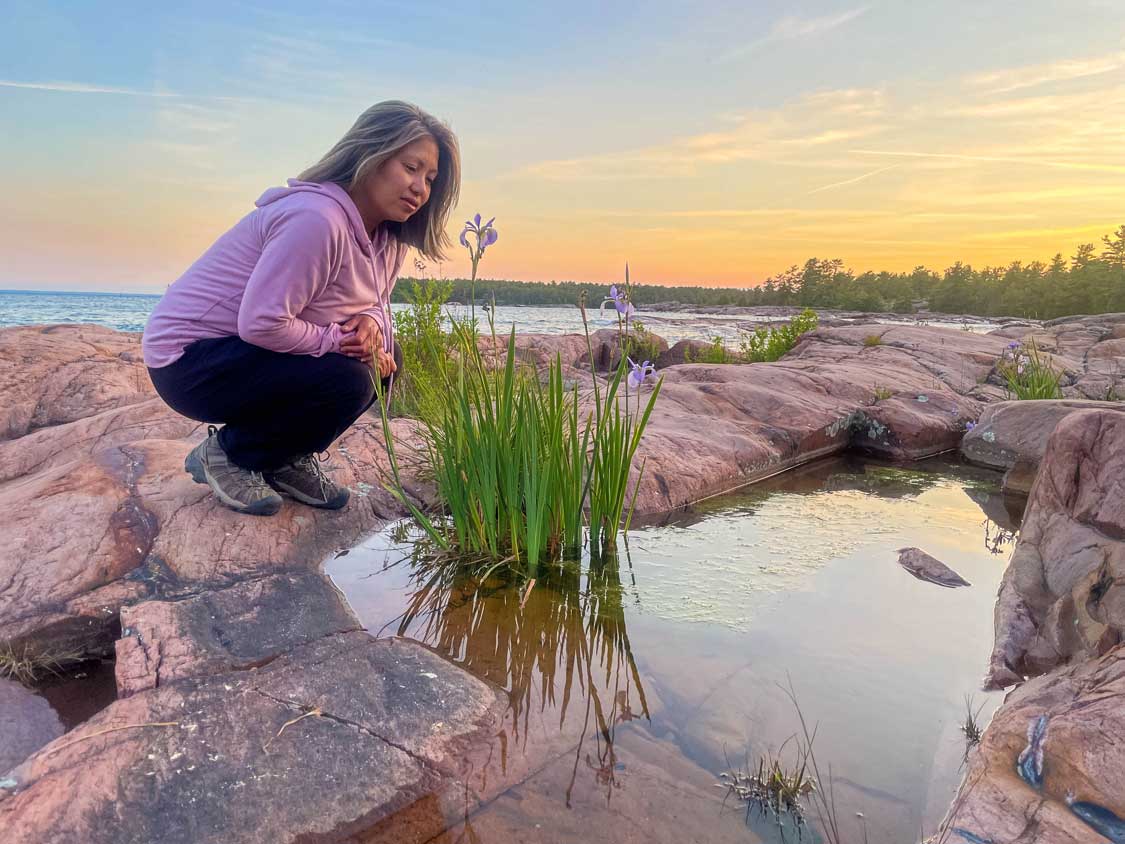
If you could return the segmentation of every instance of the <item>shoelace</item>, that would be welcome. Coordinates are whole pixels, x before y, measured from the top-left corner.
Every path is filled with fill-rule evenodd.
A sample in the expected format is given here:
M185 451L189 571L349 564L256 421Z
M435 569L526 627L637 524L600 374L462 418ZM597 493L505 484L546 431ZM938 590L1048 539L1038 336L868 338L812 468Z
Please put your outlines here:
M266 481L262 472L250 470L248 471L249 479L249 491L254 493L273 494L273 489ZM209 437L218 435L218 428L213 425L208 425L207 431Z
M271 493L274 491L265 480L262 472L250 470L249 473L249 484L251 491L259 493Z
M295 461L294 465L298 467L312 472L317 478L320 489L321 498L327 500L327 485L329 481L321 466L321 459L326 459L327 454L322 458L314 454L308 454Z

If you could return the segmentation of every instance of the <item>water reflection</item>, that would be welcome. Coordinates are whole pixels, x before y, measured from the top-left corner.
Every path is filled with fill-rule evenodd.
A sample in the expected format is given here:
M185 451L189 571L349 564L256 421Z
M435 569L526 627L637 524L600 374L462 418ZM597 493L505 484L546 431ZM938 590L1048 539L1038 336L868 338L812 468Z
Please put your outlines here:
M881 499L911 499L944 483L956 481L993 521L1008 530L1017 530L1021 513L1019 500L1001 494L1000 473L949 460L945 457L932 458L901 465L876 462L854 453L826 458L799 466L772 478L659 515L634 518L634 524L643 527L677 526L691 527L717 514L755 514L760 505L776 497L779 493L820 496L830 493L851 491L868 494Z
M507 570L479 577L479 567L453 565L436 559L422 543L398 563L407 570L406 588L410 595L406 609L383 629L427 643L473 674L507 690L508 712L498 738L502 773L507 771L508 741L525 746L533 730L532 717L549 713L556 715L560 734L566 732L568 718L575 727L581 717L567 806L580 766L591 771L608 800L617 786L614 741L617 725L640 718L652 720L625 623L626 591L617 562L580 567L577 563L547 569L537 581L527 582Z
M964 750L960 728L965 693L975 689L990 648L992 605L1001 570L980 537L998 548L1019 525L1000 496L999 474L940 460L899 466L860 460L835 460L809 465L727 497L701 503L654 526L636 529L618 566L549 568L529 592L526 580L504 569L480 577L468 568L436 564L405 525L377 535L328 567L369 630L418 639L507 692L505 716L485 759L473 758L473 793L497 796L482 810L467 808L441 840L617 840L654 819L699 840L746 840L740 812L722 811L714 784L730 754L777 752L794 730L794 712L777 687L791 675L810 723L819 723L818 756L842 770L835 780L842 813L869 817L871 844L890 844L934 825L951 800ZM901 546L920 546L965 576L975 586L952 593L904 576L894 561ZM754 828L748 835L776 841L776 832ZM989 697L983 720L999 700Z

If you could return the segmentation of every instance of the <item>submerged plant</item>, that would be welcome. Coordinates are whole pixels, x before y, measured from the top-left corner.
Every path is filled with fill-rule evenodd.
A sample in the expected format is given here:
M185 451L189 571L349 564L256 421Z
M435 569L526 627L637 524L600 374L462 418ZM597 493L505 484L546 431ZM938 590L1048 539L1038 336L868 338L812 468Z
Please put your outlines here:
M770 817L781 827L788 816L799 829L806 824L804 801L816 790L816 783L809 774L809 761L811 746L797 742L794 762L790 765L783 762L783 753L790 740L784 743L775 757L772 751L760 757L756 770L730 769L720 775L720 784L728 787L728 795L733 794L746 803L747 821L754 810L764 817Z

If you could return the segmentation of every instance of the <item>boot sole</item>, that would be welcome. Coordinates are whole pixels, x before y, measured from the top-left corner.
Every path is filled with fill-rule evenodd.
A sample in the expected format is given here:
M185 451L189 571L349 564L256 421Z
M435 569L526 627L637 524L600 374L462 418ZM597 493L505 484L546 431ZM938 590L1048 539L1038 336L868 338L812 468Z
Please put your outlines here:
M226 494L210 475L202 461L193 449L185 459L185 469L192 477L195 482L209 486L216 497L227 507L235 511L249 515L268 516L276 514L280 509L282 502L280 497L261 499L248 505L238 501Z
M321 509L334 510L342 509L350 499L350 492L345 488L334 498L327 501L309 496L296 489L278 481L267 479L267 483L274 489L287 495L297 501L304 504Z

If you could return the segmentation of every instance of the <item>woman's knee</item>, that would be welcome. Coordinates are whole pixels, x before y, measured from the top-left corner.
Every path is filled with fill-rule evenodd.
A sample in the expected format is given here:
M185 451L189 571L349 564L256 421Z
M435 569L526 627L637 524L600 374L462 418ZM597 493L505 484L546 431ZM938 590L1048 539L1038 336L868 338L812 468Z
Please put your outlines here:
M373 378L373 370L367 363L342 355L335 355L340 359L337 363L329 386L334 395L338 396L341 407L350 412L361 413L371 404L375 394L375 384Z

